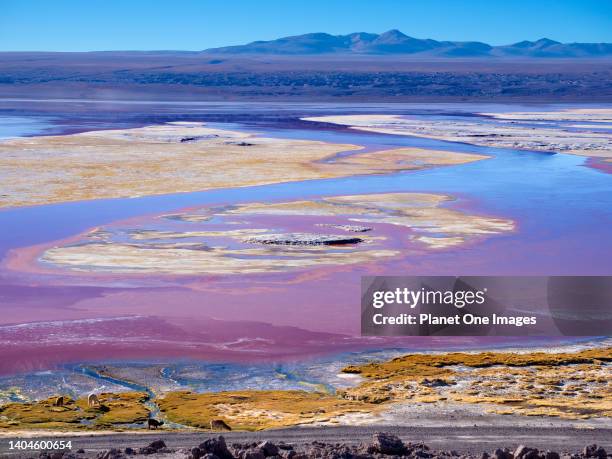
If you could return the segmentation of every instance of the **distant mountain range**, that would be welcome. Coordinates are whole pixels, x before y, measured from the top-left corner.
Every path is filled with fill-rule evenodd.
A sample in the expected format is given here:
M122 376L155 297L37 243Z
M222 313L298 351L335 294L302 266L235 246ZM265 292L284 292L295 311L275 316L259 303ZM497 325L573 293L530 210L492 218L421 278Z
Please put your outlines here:
M315 33L286 37L269 41L257 41L243 45L206 49L205 53L213 54L236 55L254 54L265 55L316 55L333 54L376 55L408 55L428 57L512 57L547 58L595 58L612 56L612 43L562 43L545 38L535 41L523 41L508 45L494 46L481 42L438 41L431 39L421 39L410 37L397 30L391 30L380 34L376 34L361 32L344 35L332 35L325 33Z

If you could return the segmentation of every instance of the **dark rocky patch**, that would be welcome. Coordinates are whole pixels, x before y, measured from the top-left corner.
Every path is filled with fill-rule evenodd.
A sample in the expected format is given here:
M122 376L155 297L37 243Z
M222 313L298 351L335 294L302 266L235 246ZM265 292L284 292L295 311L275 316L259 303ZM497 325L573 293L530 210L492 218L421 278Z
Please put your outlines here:
M404 442L395 435L380 432L374 434L370 442L357 445L351 445L344 443L327 443L315 441L297 447L283 442L275 443L268 440L248 443L233 443L229 448L223 436L208 439L192 449L169 450L163 440L157 440L138 450L127 447L124 451L114 448L83 457L84 450L78 450L78 455L71 452L42 452L37 456L41 459L74 459L84 457L100 459L123 459L136 456L151 456L157 458L214 459L385 459L457 459L587 459L591 458L606 459L611 456L599 445L588 445L579 453L546 451L542 452L536 448L520 445L513 450L506 448L498 448L491 452L484 452L478 455L462 454L454 450L433 450L423 443Z
M356 244L362 242L363 238L341 235L326 235L306 233L289 233L285 234L267 234L254 236L244 239L244 242L251 243L256 243L270 245L302 245L306 246L327 245L339 245Z
M156 440L151 443L147 446L139 450L139 454L144 455L156 454L157 453L166 448L166 443L162 440Z
M183 137L180 139L180 143L189 143L196 142L200 140L215 138L220 137L216 134L212 134L208 135L200 136L195 136Z

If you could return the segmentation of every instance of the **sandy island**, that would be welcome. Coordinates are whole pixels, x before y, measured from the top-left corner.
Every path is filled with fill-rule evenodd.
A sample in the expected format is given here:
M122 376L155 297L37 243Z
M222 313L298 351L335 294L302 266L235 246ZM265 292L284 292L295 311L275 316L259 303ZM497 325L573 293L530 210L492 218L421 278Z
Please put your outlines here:
M289 271L323 265L344 265L366 263L397 256L405 256L407 248L415 251L449 249L483 238L510 232L514 229L514 221L490 216L476 215L446 207L454 198L446 195L418 193L388 193L329 197L319 199L273 203L252 203L220 208L206 207L159 217L126 227L115 226L98 228L34 254L27 250L14 252L6 265L15 269L27 269L41 260L42 265L85 273L182 274L240 275Z
M376 174L471 162L487 156L411 148L402 148L334 158L337 153L361 150L362 146L324 143L317 141L268 138L235 131L208 128L202 123L173 122L168 124L121 130L92 131L79 134L8 139L0 142L0 208L92 199L128 197L239 187L305 180L342 177L363 174Z
M559 121L580 122L601 123L608 124L612 123L612 109L604 108L584 108L580 109L564 109L556 111L541 111L519 112L479 113L483 115L501 119L531 121ZM591 127L589 124L584 126Z
M601 158L607 162L612 161L612 133L597 130L597 123L607 122L610 117L609 110L585 110L550 112L482 114L492 118L488 120L474 118L458 120L448 119L429 119L425 120L408 116L378 114L311 117L302 119L309 121L320 122L349 126L355 129L387 134L406 135L499 148L554 152ZM568 126L537 122L539 121L560 121L593 122L595 130L586 127L569 130Z

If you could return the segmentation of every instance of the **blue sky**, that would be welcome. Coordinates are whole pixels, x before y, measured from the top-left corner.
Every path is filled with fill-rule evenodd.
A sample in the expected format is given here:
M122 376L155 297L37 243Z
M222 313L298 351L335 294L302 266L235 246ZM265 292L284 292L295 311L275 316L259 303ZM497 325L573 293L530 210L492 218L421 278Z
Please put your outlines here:
M337 34L364 31L377 33L396 28L414 37L453 40L476 40L496 44L506 44L525 39L532 40L545 37L565 42L612 42L612 0L418 0L224 0L165 0L0 0L0 50L42 50L57 51L182 49L197 50L311 32L326 32Z

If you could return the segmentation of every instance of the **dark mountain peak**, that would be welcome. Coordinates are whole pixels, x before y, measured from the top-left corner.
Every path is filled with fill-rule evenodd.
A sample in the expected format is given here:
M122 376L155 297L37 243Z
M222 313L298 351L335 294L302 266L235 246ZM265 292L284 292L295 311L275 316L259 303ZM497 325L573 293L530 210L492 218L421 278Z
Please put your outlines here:
M315 33L310 33L299 35L284 37L277 40L303 40L307 39L318 40L335 39L336 36L323 32L313 32Z
M412 54L429 50L441 46L441 43L434 40L424 39L418 39L408 36L398 30L392 29L379 35L376 39L372 41L371 45L366 52L377 54Z
M352 33L346 36L350 39L355 42L357 41L361 41L370 42L374 40L379 37L379 35L371 33L363 32L355 32L357 33Z
M533 43L533 45L540 48L545 47L556 45L560 45L562 43L546 38L542 38Z
M378 40L391 42L392 41L403 41L410 38L406 35L400 31L396 29L392 29L388 31L383 33L378 36Z
M529 48L533 46L535 42L526 40L511 44L513 45L507 45L506 47L518 48L520 49Z
M367 49L373 41L377 39L379 35L369 33L361 32L356 33L348 34L347 38L349 42L348 45L350 51L359 53L362 52L367 52Z
M514 44L501 47L502 48L518 50L541 50L548 47L556 45L562 45L561 43L547 38L542 38L535 41L529 41L527 40L515 43Z

